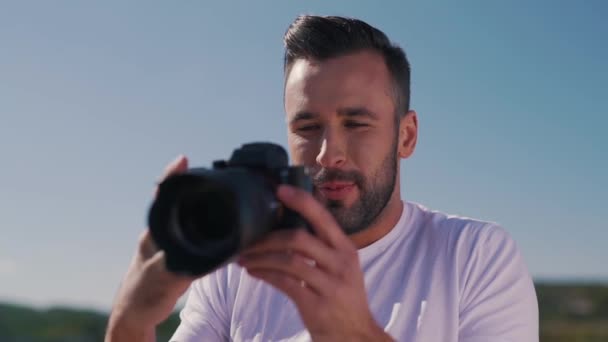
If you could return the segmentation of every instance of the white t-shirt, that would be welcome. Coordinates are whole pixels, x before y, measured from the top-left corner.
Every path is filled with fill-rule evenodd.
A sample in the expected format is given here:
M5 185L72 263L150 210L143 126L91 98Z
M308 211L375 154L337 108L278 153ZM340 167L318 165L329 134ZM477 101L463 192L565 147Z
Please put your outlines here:
M395 227L386 236L359 251L360 262L363 269L370 309L379 325L397 341L418 342L519 342L538 341L538 307L533 283L516 244L503 229L494 224L435 212L406 201L402 215ZM310 337L290 299L276 289L248 275L244 269L235 264L230 264L200 279L193 284L185 306L180 315L181 323L171 340L181 342L206 341L310 341Z

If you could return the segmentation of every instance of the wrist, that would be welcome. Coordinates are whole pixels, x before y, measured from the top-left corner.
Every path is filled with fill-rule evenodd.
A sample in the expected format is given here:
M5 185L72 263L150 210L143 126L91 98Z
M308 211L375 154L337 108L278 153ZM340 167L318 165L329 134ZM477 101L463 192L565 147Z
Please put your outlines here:
M378 323L371 316L367 324L360 326L365 327L358 335L357 341L364 342L372 342L370 341L379 342L391 342L395 341L389 334L385 332L383 328L377 324Z
M380 330L373 338L369 339L369 341L388 342L393 342L395 341L392 336L387 333L383 330Z
M394 342L395 340L386 332L379 326L375 323L360 340L361 341L390 342Z

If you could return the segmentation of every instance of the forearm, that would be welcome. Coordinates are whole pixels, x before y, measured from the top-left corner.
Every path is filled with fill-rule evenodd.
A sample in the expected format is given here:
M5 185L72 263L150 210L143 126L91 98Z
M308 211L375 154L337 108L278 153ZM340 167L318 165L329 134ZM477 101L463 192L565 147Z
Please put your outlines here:
M114 315L111 315L108 324L105 337L105 342L156 342L156 328L153 326L144 327L133 324L130 324L126 321L120 319Z

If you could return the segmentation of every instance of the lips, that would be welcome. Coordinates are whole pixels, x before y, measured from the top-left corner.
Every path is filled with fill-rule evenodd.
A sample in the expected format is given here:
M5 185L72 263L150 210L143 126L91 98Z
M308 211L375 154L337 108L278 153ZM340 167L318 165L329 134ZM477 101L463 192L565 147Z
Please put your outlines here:
M351 193L355 191L356 185L351 182L326 182L318 185L318 189L321 194L326 198L332 200L343 200Z

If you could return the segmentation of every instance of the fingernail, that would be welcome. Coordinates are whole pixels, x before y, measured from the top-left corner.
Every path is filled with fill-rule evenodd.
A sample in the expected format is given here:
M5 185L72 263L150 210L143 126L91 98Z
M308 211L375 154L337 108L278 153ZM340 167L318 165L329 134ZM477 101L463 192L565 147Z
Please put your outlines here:
M179 154L176 158L173 163L174 165L178 165L183 162L186 157L184 154Z

